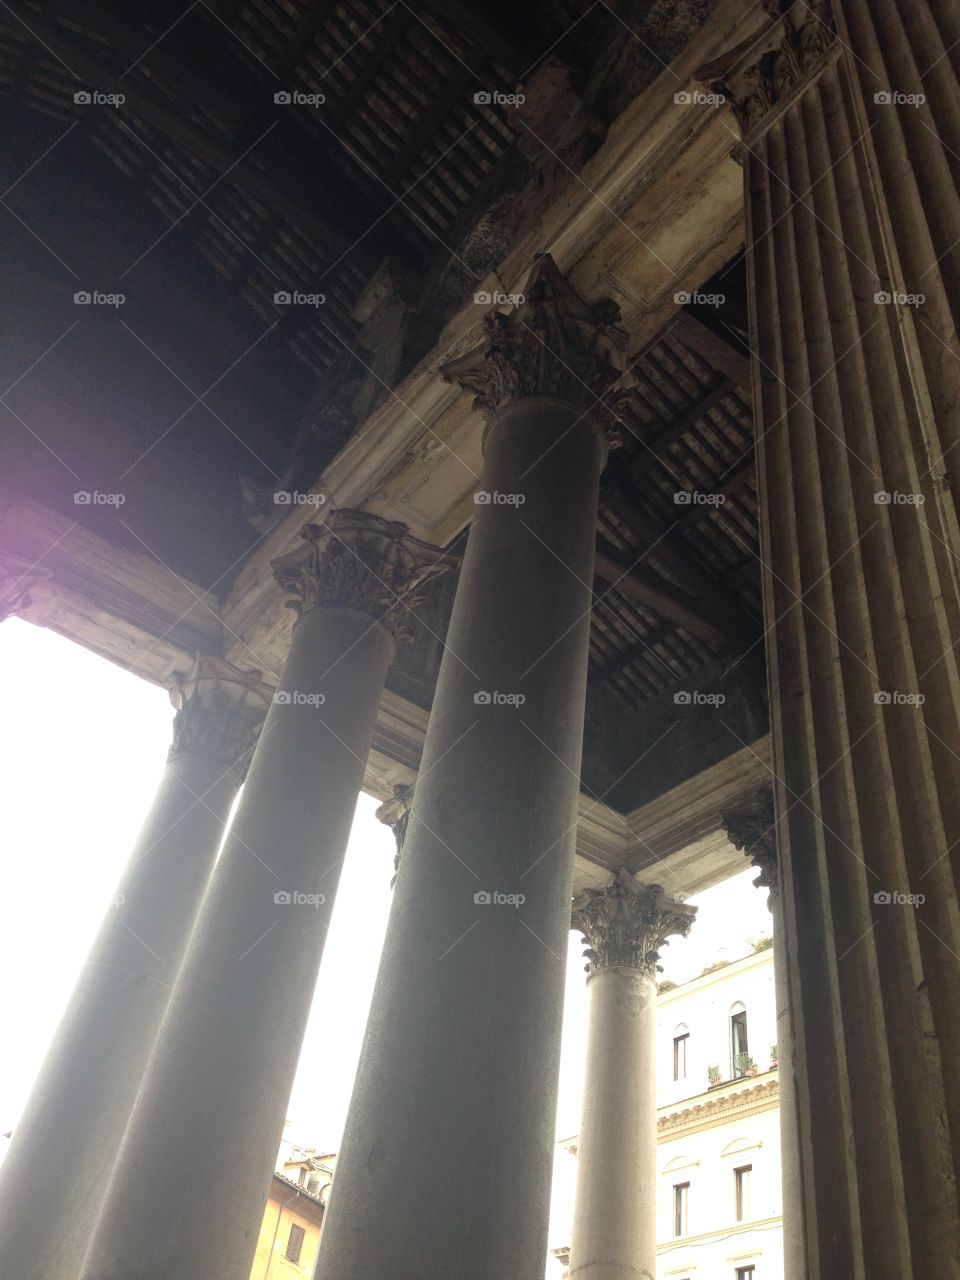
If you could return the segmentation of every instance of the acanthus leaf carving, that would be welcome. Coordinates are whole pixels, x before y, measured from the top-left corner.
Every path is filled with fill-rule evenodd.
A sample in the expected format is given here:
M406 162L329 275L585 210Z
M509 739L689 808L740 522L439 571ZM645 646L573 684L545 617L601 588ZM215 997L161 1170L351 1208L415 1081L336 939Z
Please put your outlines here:
M660 950L670 935L687 936L696 916L696 909L666 896L661 885L643 885L622 868L605 888L584 890L573 901L572 926L584 935L588 978L608 968L631 968L654 977L657 971Z

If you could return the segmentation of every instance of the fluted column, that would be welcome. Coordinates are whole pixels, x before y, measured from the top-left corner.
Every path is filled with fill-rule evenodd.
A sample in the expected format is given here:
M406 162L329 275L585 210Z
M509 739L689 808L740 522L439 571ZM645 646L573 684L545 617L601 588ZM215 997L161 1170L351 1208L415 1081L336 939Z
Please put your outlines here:
M784 1271L784 1280L804 1280L807 1275L805 1249L803 1199L804 1195L798 1115L797 1082L790 990L790 959L785 938L777 845L777 830L772 786L765 786L721 814L723 825L732 843L748 857L759 872L754 885L768 890L767 902L772 918L778 1064Z
M622 869L604 889L587 889L574 900L572 925L585 936L589 993L589 1016L582 1114L578 1140L576 1194L569 1267L570 1280L640 1280L657 1274L657 1175L656 1002L659 951L670 935L687 936L697 910L665 897L660 885L642 885Z
M405 528L366 513L339 510L321 526L306 525L301 548L274 562L274 571L298 616L287 660L250 767L246 785L192 939L123 1143L98 1227L80 1275L90 1280L237 1280L248 1275L385 677L405 610L416 604L418 584L450 563L447 557L407 536Z
M527 303L511 316L487 315L484 347L447 366L446 373L477 394L477 406L488 415L481 491L465 554L406 835L388 928L319 1257L321 1280L451 1280L453 1276L542 1280L545 1263L563 992L575 843L599 476L606 452L599 398L617 375L608 353L616 340L610 308L586 306L544 257L525 289Z
M225 825L269 703L270 690L254 675L246 675L219 659L202 656L171 692L177 709L169 755L157 794L40 1073L0 1171L0 1275L27 1280L72 1280L76 1275L169 997L224 833Z
M956 149L942 150L958 120L957 10L943 3L840 0L793 5L752 43L706 71L733 103L743 132L759 493L776 800L802 1151L803 1210L810 1280L960 1277L960 1020L958 859L960 855L960 675L955 523L957 392L956 297Z

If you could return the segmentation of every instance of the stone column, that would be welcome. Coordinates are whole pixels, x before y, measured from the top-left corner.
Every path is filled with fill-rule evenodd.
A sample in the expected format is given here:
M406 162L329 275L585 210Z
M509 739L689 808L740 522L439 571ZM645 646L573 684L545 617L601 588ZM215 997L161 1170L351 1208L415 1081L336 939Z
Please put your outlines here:
M780 884L773 788L763 787L720 815L723 826L735 847L745 853L760 873L754 882L754 886L768 888L767 903L772 915L772 928L777 1031L783 1230L784 1280L804 1280L807 1275L804 1232L804 1183L801 1167L801 1149L798 1115L797 1082L790 990L791 960L787 950Z
M455 1276L542 1280L545 1264L564 977L574 859L599 475L607 452L597 400L617 375L608 357L610 310L583 304L545 257L526 288L526 303L510 317L489 313L484 348L448 365L445 373L478 394L477 406L489 415L484 466L403 849L401 866L319 1259L320 1280L449 1280Z
M203 656L172 692L177 710L168 760L155 799L45 1061L0 1172L0 1275L29 1280L73 1280L94 1223L126 1124L205 891L233 801L269 703L270 691L255 675L245 675L222 660Z
M656 1002L659 952L669 935L687 936L697 910L665 897L660 885L642 885L622 869L605 889L587 889L574 900L572 926L584 935L588 960L589 1016L584 1096L578 1141L576 1194L569 1267L570 1280L637 1280L657 1274L657 1157Z
M88 1280L238 1280L249 1272L385 676L404 611L417 603L417 584L446 566L449 558L407 536L405 528L362 512L340 510L320 526L305 526L303 546L273 564L298 616L287 660L249 770L245 788L196 927L121 1149L94 1238L80 1274Z
M743 133L759 494L776 801L802 1154L804 1224L810 1280L960 1277L960 1024L958 851L960 847L960 677L955 504L960 363L956 336L958 51L957 7L920 0L908 6L889 0L808 1L773 19L757 40L706 71L732 102Z

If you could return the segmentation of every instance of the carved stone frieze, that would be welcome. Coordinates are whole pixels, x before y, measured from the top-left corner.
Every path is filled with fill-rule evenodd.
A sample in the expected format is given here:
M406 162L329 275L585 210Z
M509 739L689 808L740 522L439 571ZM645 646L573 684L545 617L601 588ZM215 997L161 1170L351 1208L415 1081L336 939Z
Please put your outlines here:
M765 887L769 889L768 903L771 907L779 891L779 872L774 803L772 787L765 786L758 789L735 807L720 814L721 822L731 842L738 849L745 853L760 873L754 883L755 887Z
M396 785L393 797L379 806L375 812L376 819L391 827L396 843L396 851L394 859L394 874L389 885L393 888L396 882L411 809L414 788L413 785Z
M749 141L763 132L795 95L812 80L838 47L835 17L829 0L767 0L764 6L776 19L758 35L701 68L698 77L730 101L745 141Z
M191 672L177 677L170 689L171 700L177 709L168 760L184 755L197 755L209 760L225 772L233 771L241 781L245 775L272 696L272 687L260 679L260 672L243 672L222 658L198 654Z
M586 889L573 900L572 926L585 936L588 979L598 972L613 968L633 968L654 977L658 969L659 952L670 935L687 936L696 916L696 909L666 896L661 885L642 885L622 868L604 889Z
M314 608L352 609L365 614L399 638L406 637L403 624L406 613L416 609L423 599L420 589L430 579L456 564L457 558L409 535L406 525L362 511L338 509L322 524L306 524L301 531L304 546L272 562L275 579L290 595L287 605L301 617Z
M572 288L549 255L540 256L523 291L523 300L510 315L491 310L482 319L483 344L441 366L441 377L475 394L475 407L487 416L508 403L533 396L549 396L570 401L586 410L600 407L623 371L624 332L616 326L620 312L610 299L588 305ZM614 423L614 414L604 411L601 426Z

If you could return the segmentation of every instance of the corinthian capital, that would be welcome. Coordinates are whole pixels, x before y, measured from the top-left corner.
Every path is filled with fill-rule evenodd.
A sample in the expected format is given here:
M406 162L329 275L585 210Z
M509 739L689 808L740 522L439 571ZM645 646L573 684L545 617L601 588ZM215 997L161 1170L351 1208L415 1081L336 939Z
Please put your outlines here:
M772 787L763 786L735 806L721 813L721 822L731 842L739 850L743 851L760 873L754 883L756 887L769 888L768 903L771 907L779 891L779 878L775 812Z
M260 672L243 672L223 659L207 655L198 655L190 672L176 678L170 690L171 701L177 709L168 759L184 755L200 756L224 771L233 771L241 781L244 776L271 700L272 688L260 679Z
M394 861L394 873L389 886L394 887L397 877L411 809L414 785L396 785L393 797L379 806L375 812L375 818L391 828L396 842L396 851Z
M533 396L547 396L567 400L588 410L597 406L622 373L625 336L616 326L620 312L610 299L591 305L578 296L549 255L542 255L536 262L523 294L524 301L508 316L491 309L482 319L483 344L440 367L444 381L455 382L475 395L474 407L487 415L513 401Z
M642 884L622 868L604 889L586 889L573 900L572 926L585 936L588 979L601 970L613 968L632 968L654 977L658 969L659 951L670 935L687 936L696 916L696 909L665 896L662 886Z
M426 581L456 564L457 559L409 535L406 526L363 511L338 509L322 524L306 524L301 531L303 546L271 562L276 581L291 595L286 605L296 611L298 619L315 608L354 609L383 624L394 635L402 634L403 616L423 601L419 590Z
M697 78L706 81L732 103L744 140L748 143L764 133L783 111L820 73L840 47L836 34L836 24L830 0L765 0L764 7L774 15L773 20L756 35L700 69Z

